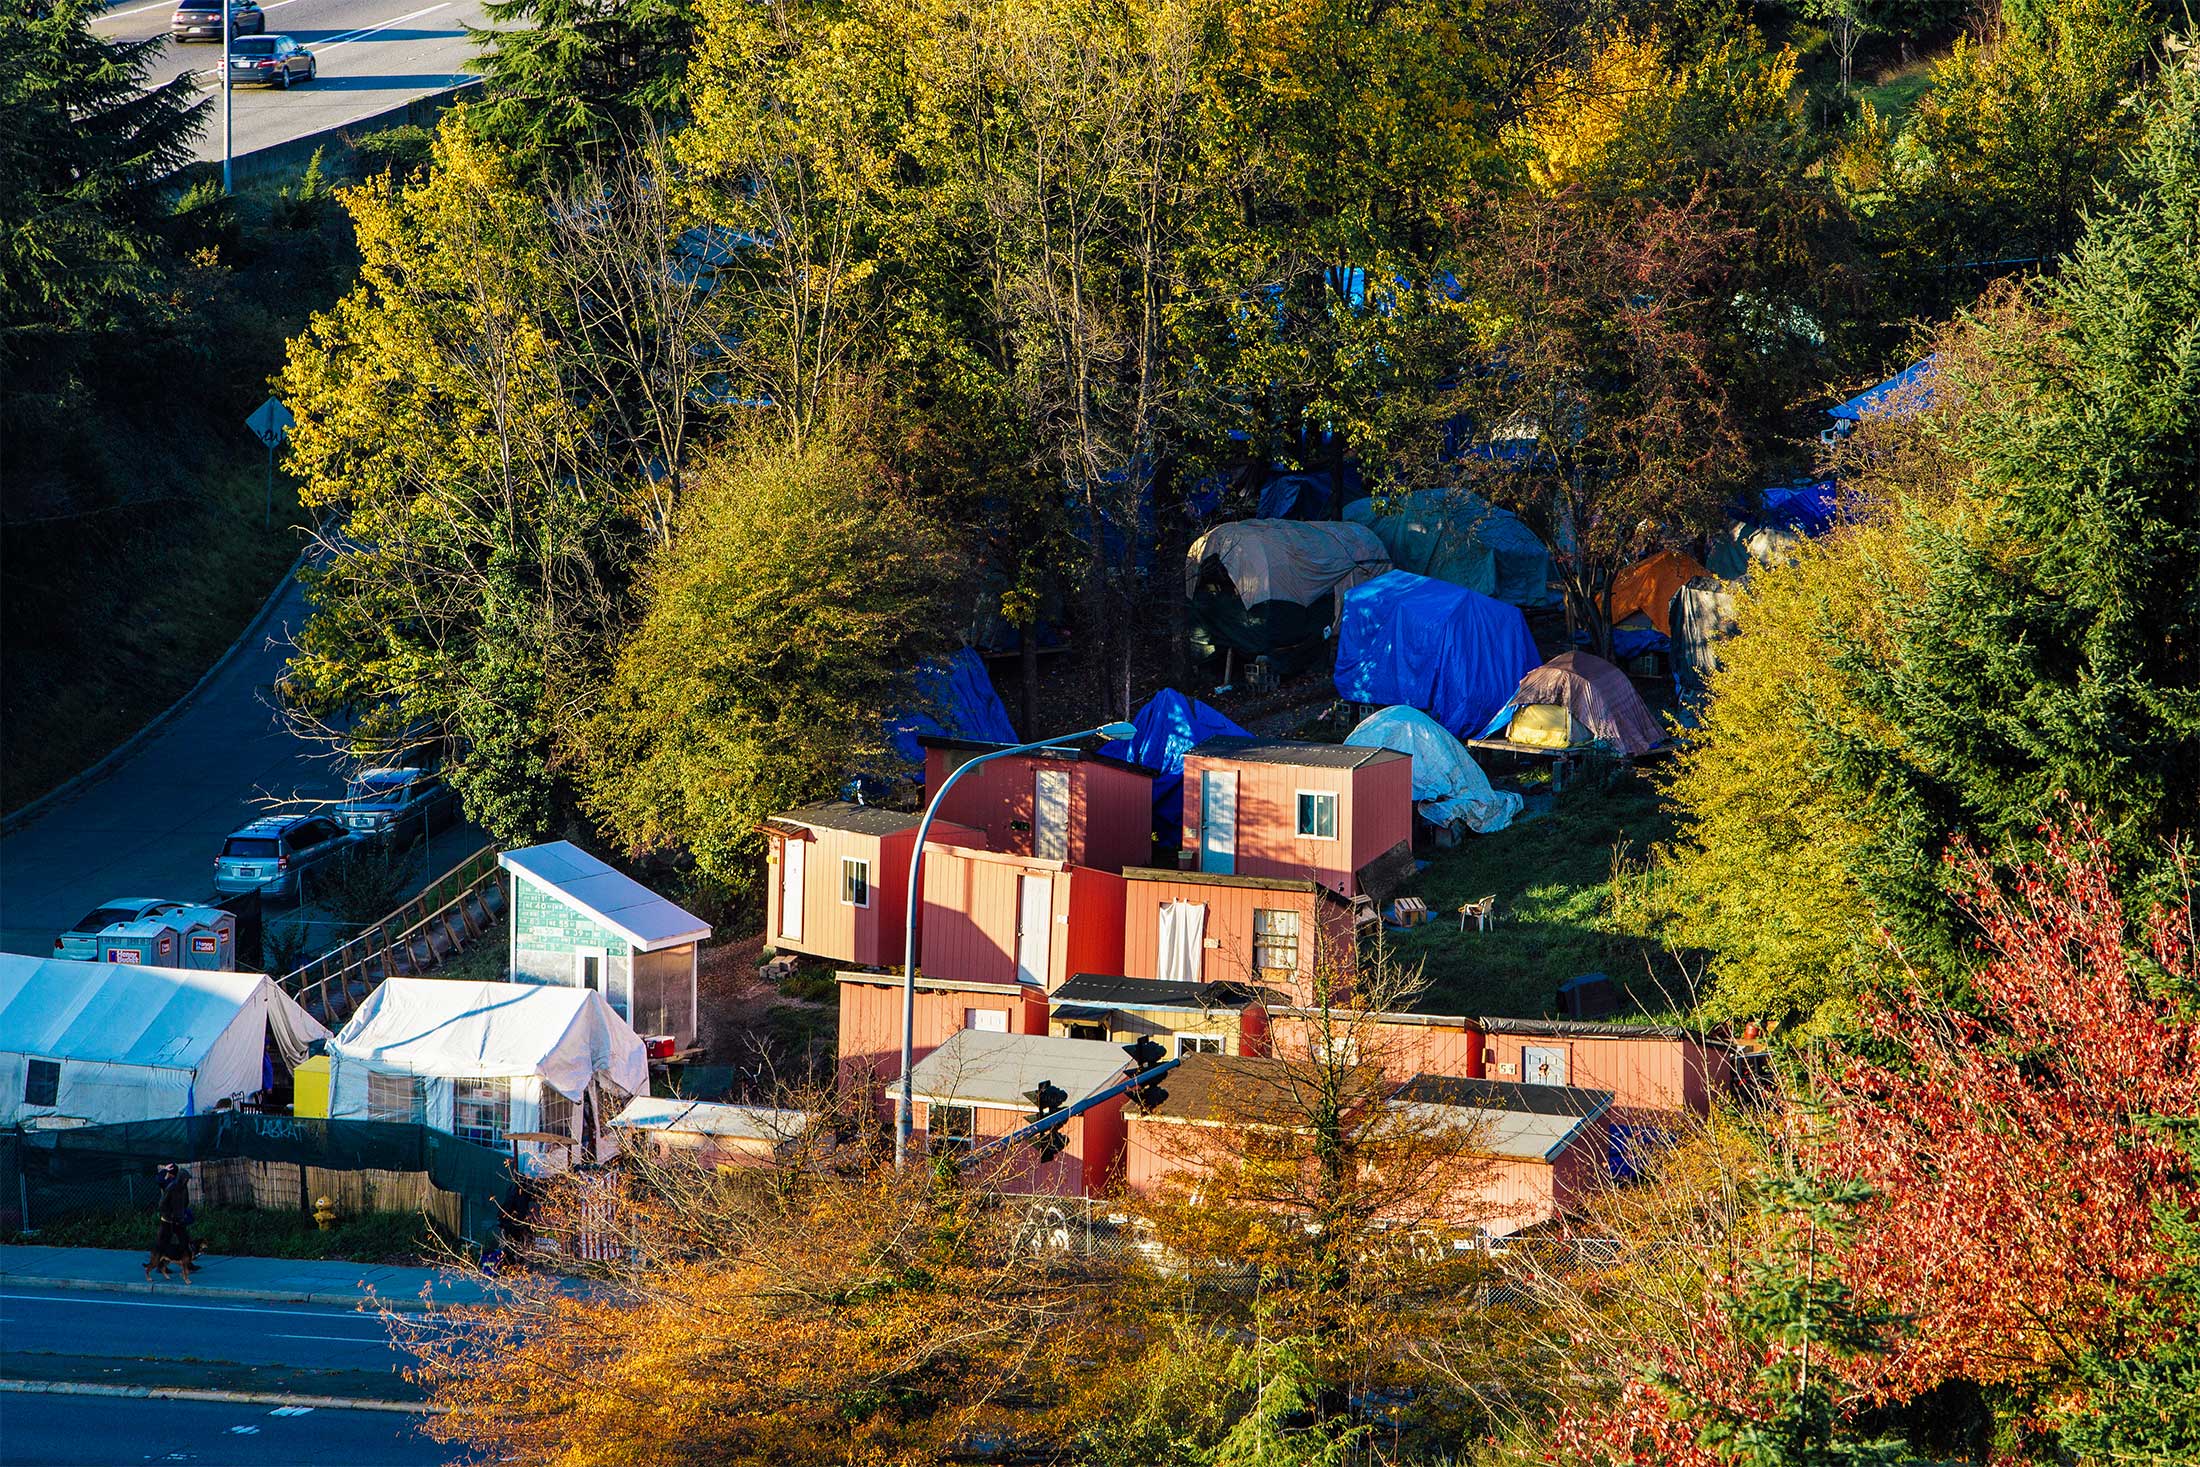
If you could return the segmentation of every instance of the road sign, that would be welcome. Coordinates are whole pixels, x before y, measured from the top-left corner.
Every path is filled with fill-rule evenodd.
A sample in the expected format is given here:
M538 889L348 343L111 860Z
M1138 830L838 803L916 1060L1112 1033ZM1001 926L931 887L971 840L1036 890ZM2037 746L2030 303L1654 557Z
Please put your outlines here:
M245 425L271 449L280 443L295 420L293 415L279 399L271 397L247 418Z

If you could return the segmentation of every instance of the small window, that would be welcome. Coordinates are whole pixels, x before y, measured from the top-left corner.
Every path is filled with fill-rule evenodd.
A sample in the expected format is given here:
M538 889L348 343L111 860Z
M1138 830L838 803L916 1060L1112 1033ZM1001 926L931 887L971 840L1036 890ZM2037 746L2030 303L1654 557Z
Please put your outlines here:
M276 857L280 852L278 842L272 839L258 838L233 838L226 841L222 854L227 857L247 859L264 859Z
M1097 1041L1104 1041L1108 1038L1107 1027L1103 1024L1078 1022L1067 1025L1067 1038Z
M1301 838L1330 840L1337 837L1337 809L1338 797L1335 792L1301 791L1297 795L1297 818L1296 833Z
M1254 944L1254 967L1260 975L1272 978L1288 978L1296 975L1299 967L1300 912L1289 909L1255 909L1253 920Z
M1221 1055L1224 1051L1223 1037L1219 1035L1195 1035L1185 1034L1176 1036L1178 1056L1200 1053Z
M575 1103L546 1084L541 1086L537 1131L565 1136L574 1135Z
M58 1086L61 1065L57 1060L32 1059L27 1063L23 1099L23 1104L31 1106L52 1107L58 1105Z
M934 1151L971 1148L975 1137L974 1109L965 1105L933 1103L928 1107L927 1127L929 1142Z
M870 907L871 888L868 859L842 858L843 887L842 904L863 908Z
M981 1032L1008 1033L1008 1010L966 1008L964 1016L964 1028Z
M454 1081L454 1135L493 1149L501 1149L510 1123L511 1086L509 1078L462 1079Z
M418 1076L369 1071L367 1091L367 1119L379 1121L420 1123L425 1121L425 1079Z

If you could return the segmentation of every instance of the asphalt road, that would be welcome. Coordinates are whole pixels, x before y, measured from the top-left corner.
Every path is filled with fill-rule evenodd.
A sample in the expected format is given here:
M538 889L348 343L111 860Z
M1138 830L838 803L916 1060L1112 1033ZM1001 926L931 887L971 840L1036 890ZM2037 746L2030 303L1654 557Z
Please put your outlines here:
M419 1417L408 1414L176 1400L0 1393L0 1467L107 1467L143 1463L197 1464L201 1467L300 1467L300 1463L348 1467L440 1467L458 1455L423 1436Z
M269 34L288 35L314 52L320 67L316 81L284 91L263 87L237 88L233 95L232 152L240 154L371 117L420 96L448 88L466 79L461 66L473 50L465 25L485 23L479 0L262 0ZM220 56L219 42L181 43L168 38L174 4L123 0L93 24L96 34L117 38L164 37L163 52L149 79L160 83L184 72L198 72L216 104L196 152L201 159L216 160L223 156L219 96L212 75Z
M161 1359L289 1366L322 1370L397 1371L406 1357L392 1345L386 1325L376 1316L334 1306L140 1298L94 1292L20 1289L0 1292L0 1339L7 1352L34 1352L117 1359ZM219 1261L205 1265L201 1277L220 1274Z

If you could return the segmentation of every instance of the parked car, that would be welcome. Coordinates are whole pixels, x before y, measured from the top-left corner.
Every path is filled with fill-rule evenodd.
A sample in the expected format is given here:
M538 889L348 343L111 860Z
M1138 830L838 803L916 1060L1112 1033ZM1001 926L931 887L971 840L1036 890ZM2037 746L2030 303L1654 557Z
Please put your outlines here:
M317 74L317 62L312 52L289 37L261 35L234 41L222 64L222 71L231 74L231 85L262 84L287 89L296 82L311 82Z
M352 780L338 818L355 836L380 844L403 846L417 836L449 824L457 808L456 793L433 771L414 768L379 768L363 771Z
M215 862L215 889L224 894L259 892L266 898L297 900L303 896L313 870L336 857L353 843L353 837L334 819L324 815L294 814L263 817L232 833Z
M182 911L187 904L164 899L146 898L117 898L107 900L58 936L54 944L53 957L89 961L98 960L98 939L101 932L112 925L129 923Z
M171 21L171 36L178 41L197 39L221 40L223 30L221 0L179 0ZM265 32L265 18L261 7L253 0L230 0L230 23L231 38L241 35L255 35Z

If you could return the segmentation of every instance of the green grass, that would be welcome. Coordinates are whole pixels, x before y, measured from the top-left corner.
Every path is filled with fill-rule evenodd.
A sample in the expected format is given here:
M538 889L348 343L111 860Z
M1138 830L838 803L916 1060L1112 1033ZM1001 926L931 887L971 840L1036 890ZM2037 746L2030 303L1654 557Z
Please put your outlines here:
M1601 971L1628 986L1643 1010L1662 1013L1672 1007L1659 988L1673 973L1660 948L1628 933L1611 905L1614 846L1634 854L1671 836L1672 823L1648 779L1636 772L1611 771L1608 783L1593 769L1576 786L1556 795L1551 812L1489 836L1468 836L1455 851L1430 853L1430 866L1412 889L1438 916L1428 925L1389 936L1393 953L1408 964L1420 963L1430 986L1418 1005L1423 1011L1538 1018L1550 1014L1557 985L1586 972ZM1458 931L1457 907L1493 892L1498 897L1496 926L1486 931Z
M1871 85L1857 88L1856 94L1861 101L1869 101L1877 114L1898 125L1932 86L1931 59L1918 59Z
M370 1213L340 1219L329 1231L321 1231L310 1216L299 1212L220 1207L199 1209L191 1228L194 1241L203 1243L208 1253L225 1256L339 1260L361 1263L416 1263L434 1250L435 1225L421 1213ZM156 1227L150 1211L78 1213L41 1227L36 1233L9 1240L48 1246L149 1250Z

